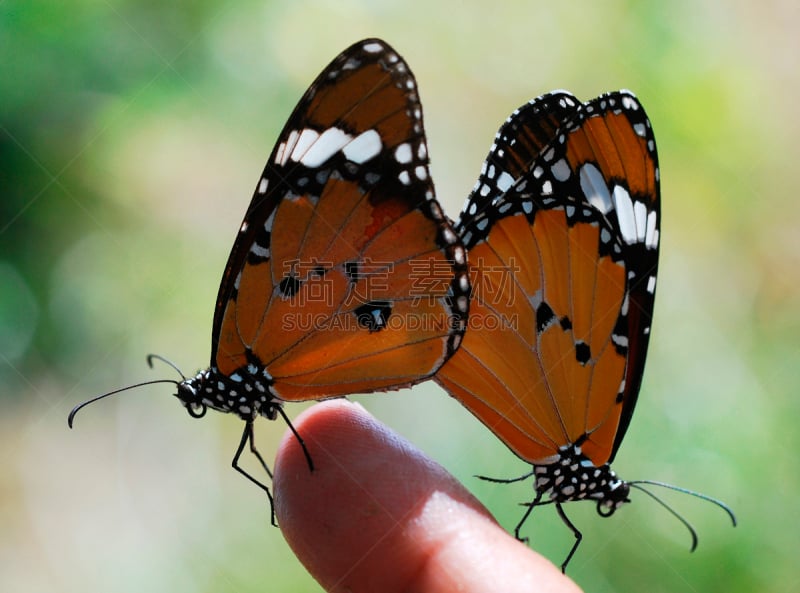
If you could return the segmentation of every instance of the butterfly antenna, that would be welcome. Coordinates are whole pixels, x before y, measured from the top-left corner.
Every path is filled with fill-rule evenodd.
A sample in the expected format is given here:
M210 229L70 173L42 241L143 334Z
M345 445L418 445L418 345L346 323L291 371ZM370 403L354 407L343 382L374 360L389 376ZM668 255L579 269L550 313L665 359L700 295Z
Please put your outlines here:
M692 552L696 549L698 542L698 537L696 531L690 523L681 515L661 499L650 491L637 484L633 484L629 483L629 485L645 493L657 502L681 522L689 531L691 535L692 541L690 552Z
M83 402L72 409L68 417L68 424L71 429L73 425L74 418L78 411L88 405L105 398L119 393L125 391L149 385L167 383L179 385L178 381L166 379L143 382L111 391L98 396Z
M735 515L729 507L720 501L703 494L668 484L660 482L645 480L639 480L632 482L628 482L628 485L641 491L648 495L663 507L675 517L689 530L692 540L692 544L689 551L692 552L696 549L698 542L698 537L696 532L692 525L681 515L656 495L642 486L641 484L645 484L663 487L669 489L691 495L715 504L727 512L731 518L735 527L736 523Z
M659 481L647 480L636 480L628 483L629 485L634 486L638 484L644 484L656 486L668 489L692 496L711 503L717 506L726 512L730 518L734 527L738 526L735 514L729 506L720 500L714 498L699 492L694 491L681 487ZM643 488L638 487L638 489L650 493Z
M187 379L186 377L182 372L177 365L168 359L160 355L156 354L148 354L146 359L148 365L152 370L153 366L153 361L157 360L167 365L176 371L181 377L185 382Z

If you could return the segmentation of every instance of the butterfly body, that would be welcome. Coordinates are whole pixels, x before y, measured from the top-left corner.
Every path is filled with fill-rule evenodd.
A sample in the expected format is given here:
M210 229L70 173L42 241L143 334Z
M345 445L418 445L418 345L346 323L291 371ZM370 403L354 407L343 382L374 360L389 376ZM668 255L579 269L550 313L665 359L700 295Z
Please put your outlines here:
M569 445L560 448L557 461L548 465L533 465L534 487L537 493L556 503L585 500L595 501L599 512L607 517L625 503L630 502L628 497L630 490L629 484L618 477L608 464L597 466L581 452L580 447L575 445Z
M262 370L262 377L257 377L258 373L250 374L246 380L242 374L235 374L231 377L223 375L214 366L199 372L195 376L181 381L177 386L176 396L184 405L193 417L202 417L208 408L225 413L234 413L247 422L251 422L260 415L273 421L277 416L276 407L281 405L281 401L276 399L269 391L269 381Z

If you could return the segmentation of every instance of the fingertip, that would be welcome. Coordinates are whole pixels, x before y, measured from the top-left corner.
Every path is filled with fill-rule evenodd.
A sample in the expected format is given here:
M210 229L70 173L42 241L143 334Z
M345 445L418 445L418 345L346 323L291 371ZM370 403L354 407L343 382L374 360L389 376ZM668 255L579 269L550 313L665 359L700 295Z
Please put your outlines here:
M371 590L393 591L396 583L410 580L428 552L406 536L408 526L434 492L444 492L490 519L487 511L449 473L360 407L345 401L336 400L315 405L296 418L295 427L305 442L315 466L313 473L307 470L301 448L294 438L286 435L279 446L274 481L276 515L285 537L299 558L320 583L328 589L346 583L358 591L368 583ZM388 562L394 567L392 571L387 570Z
M578 591L577 587L548 561L509 536L474 497L446 471L359 406L341 399L315 405L298 416L294 423L314 461L315 471L309 472L301 447L289 430L283 437L276 460L274 481L276 512L283 534L303 564L326 590L424 591L429 592L504 590L508 591Z
M580 588L550 561L511 536L495 522L491 521L445 496L435 495L430 498L414 524L414 529L410 536L420 541L431 539L436 552L417 575L414 590L432 593L455 591L475 592L490 591L519 592L580 593Z

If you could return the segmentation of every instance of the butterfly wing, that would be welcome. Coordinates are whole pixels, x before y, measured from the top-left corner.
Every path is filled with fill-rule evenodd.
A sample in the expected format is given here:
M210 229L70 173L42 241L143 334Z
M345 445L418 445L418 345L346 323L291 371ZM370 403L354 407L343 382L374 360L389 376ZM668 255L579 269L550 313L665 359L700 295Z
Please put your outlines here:
M555 136L556 131L578 109L580 102L571 94L565 91L553 91L530 101L513 112L497 132L478 179L462 211L456 231L468 241L472 239L473 234L467 232L478 214L497 202L529 169L536 158Z
M653 308L659 232L658 168L654 137L643 108L633 95L625 91L606 95L549 119L563 123L524 173L505 194L472 208L472 199L458 229L470 250L469 266L473 293L468 330L460 349L437 374L437 381L499 436L517 455L534 464L547 464L558 458L559 448L575 443L597 467L611 460L628 426L641 382Z
M369 38L346 49L315 80L292 113L263 171L226 266L218 296L213 327L212 368L224 376L259 375L268 381L271 393L282 400L305 400L401 387L431 376L457 348L466 324L468 285L464 249L435 199L429 171L421 108L413 75L401 57L383 41Z

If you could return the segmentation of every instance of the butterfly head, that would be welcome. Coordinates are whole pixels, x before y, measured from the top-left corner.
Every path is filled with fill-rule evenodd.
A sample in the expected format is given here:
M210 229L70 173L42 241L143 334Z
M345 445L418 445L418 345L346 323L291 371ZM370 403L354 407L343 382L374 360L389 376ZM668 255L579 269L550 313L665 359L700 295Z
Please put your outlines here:
M602 493L602 497L597 500L597 513L604 517L609 517L621 506L625 503L630 502L629 496L630 490L629 484L623 480L615 479L609 482L606 490ZM609 472L613 475L613 471L609 468Z
M177 384L177 390L175 395L181 402L193 418L200 418L204 416L208 407L202 395L204 386L208 381L210 370L206 370L198 373L195 377L187 378Z

